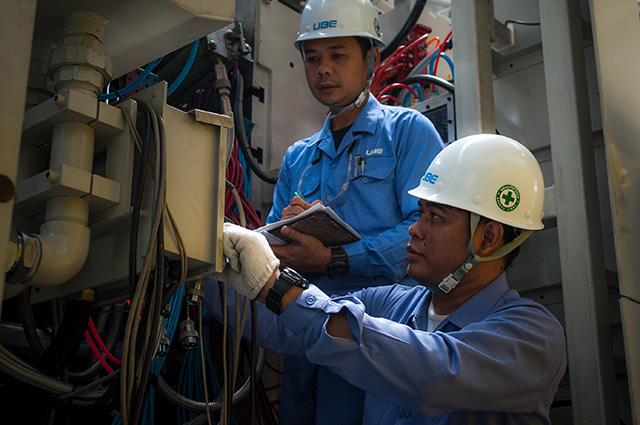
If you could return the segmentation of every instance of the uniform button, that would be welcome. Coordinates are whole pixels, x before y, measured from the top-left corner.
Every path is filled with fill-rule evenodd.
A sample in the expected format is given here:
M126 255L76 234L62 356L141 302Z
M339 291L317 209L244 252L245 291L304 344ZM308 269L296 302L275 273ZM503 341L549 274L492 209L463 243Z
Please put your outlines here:
M316 297L314 296L310 296L306 298L306 304L309 305L313 305L316 301Z
M333 199L333 196L329 195L328 197L327 195L327 200L330 201Z
M335 169L337 167L337 163L336 162L332 162L330 165L331 168Z
M403 409L403 413L405 417L409 417L412 416L412 411L407 409Z
M362 182L364 183L368 183L369 180L368 177L363 177Z

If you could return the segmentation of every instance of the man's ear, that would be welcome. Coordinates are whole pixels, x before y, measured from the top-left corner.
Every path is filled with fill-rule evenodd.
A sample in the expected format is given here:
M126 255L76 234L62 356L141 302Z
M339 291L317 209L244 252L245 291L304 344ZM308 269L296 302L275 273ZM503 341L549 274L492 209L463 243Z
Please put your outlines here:
M372 53L373 51L375 61L374 62L374 69L375 69L379 66L381 57L380 55L380 51L378 47L374 45L372 48Z
M482 230L482 239L480 247L475 253L481 256L488 256L492 254L503 245L504 228L502 224L494 220L490 220L481 224L478 228Z

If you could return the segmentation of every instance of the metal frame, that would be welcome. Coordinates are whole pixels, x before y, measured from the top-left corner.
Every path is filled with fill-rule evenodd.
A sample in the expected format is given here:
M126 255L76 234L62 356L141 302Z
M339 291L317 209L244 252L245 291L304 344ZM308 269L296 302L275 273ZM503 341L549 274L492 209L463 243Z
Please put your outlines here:
M640 171L638 165L640 161L640 122L637 115L640 110L640 83L637 75L640 59L636 53L640 47L640 27L638 23L638 3L630 0L617 2L614 8L608 0L590 0L591 21L596 55L607 167L609 179L609 190L614 227L613 231L616 248L622 326L624 335L629 388L633 423L640 424L640 288L635 267L640 246L637 230L640 213L640 197L637 190L640 180Z
M570 370L579 372L570 374L574 424L614 424L618 420L611 334L607 302L607 293L594 156L590 118L583 43L578 0L540 0L540 7L547 100L551 141L552 165L554 173L557 216L557 228L559 240L564 308Z

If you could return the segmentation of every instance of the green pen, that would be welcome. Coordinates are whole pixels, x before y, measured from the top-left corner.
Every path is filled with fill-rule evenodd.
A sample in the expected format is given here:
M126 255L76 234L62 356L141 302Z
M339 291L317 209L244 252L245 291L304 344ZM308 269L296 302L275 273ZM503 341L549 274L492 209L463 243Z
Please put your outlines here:
M296 191L294 194L294 195L299 197L304 201L306 202L306 200L301 194Z

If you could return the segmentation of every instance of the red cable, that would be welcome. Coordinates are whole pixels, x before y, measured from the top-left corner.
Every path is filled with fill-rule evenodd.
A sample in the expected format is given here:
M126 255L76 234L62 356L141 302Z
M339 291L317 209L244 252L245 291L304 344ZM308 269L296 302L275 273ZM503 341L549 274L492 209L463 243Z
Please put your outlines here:
M95 326L91 317L89 317L89 326L94 337L100 348L106 355L111 361L117 365L121 365L121 361L111 354L107 347L103 342Z
M448 41L452 35L452 31L449 31L443 42L440 47L440 50L437 56L434 64L434 68L433 75L437 77L437 70L441 54L443 53Z
M96 357L100 362L107 372L111 373L115 372L114 371L105 360L100 352L91 338L91 337L88 330L85 330L85 339L88 343L91 349Z
M382 96L388 91L394 88L403 88L408 90L412 93L414 97L419 98L418 94L414 89L407 85L402 83L394 83L387 86L379 93L378 98Z
M395 97L391 95L386 95L382 96L377 100L381 101L387 99L389 99L395 102L399 105L401 105L401 102Z

